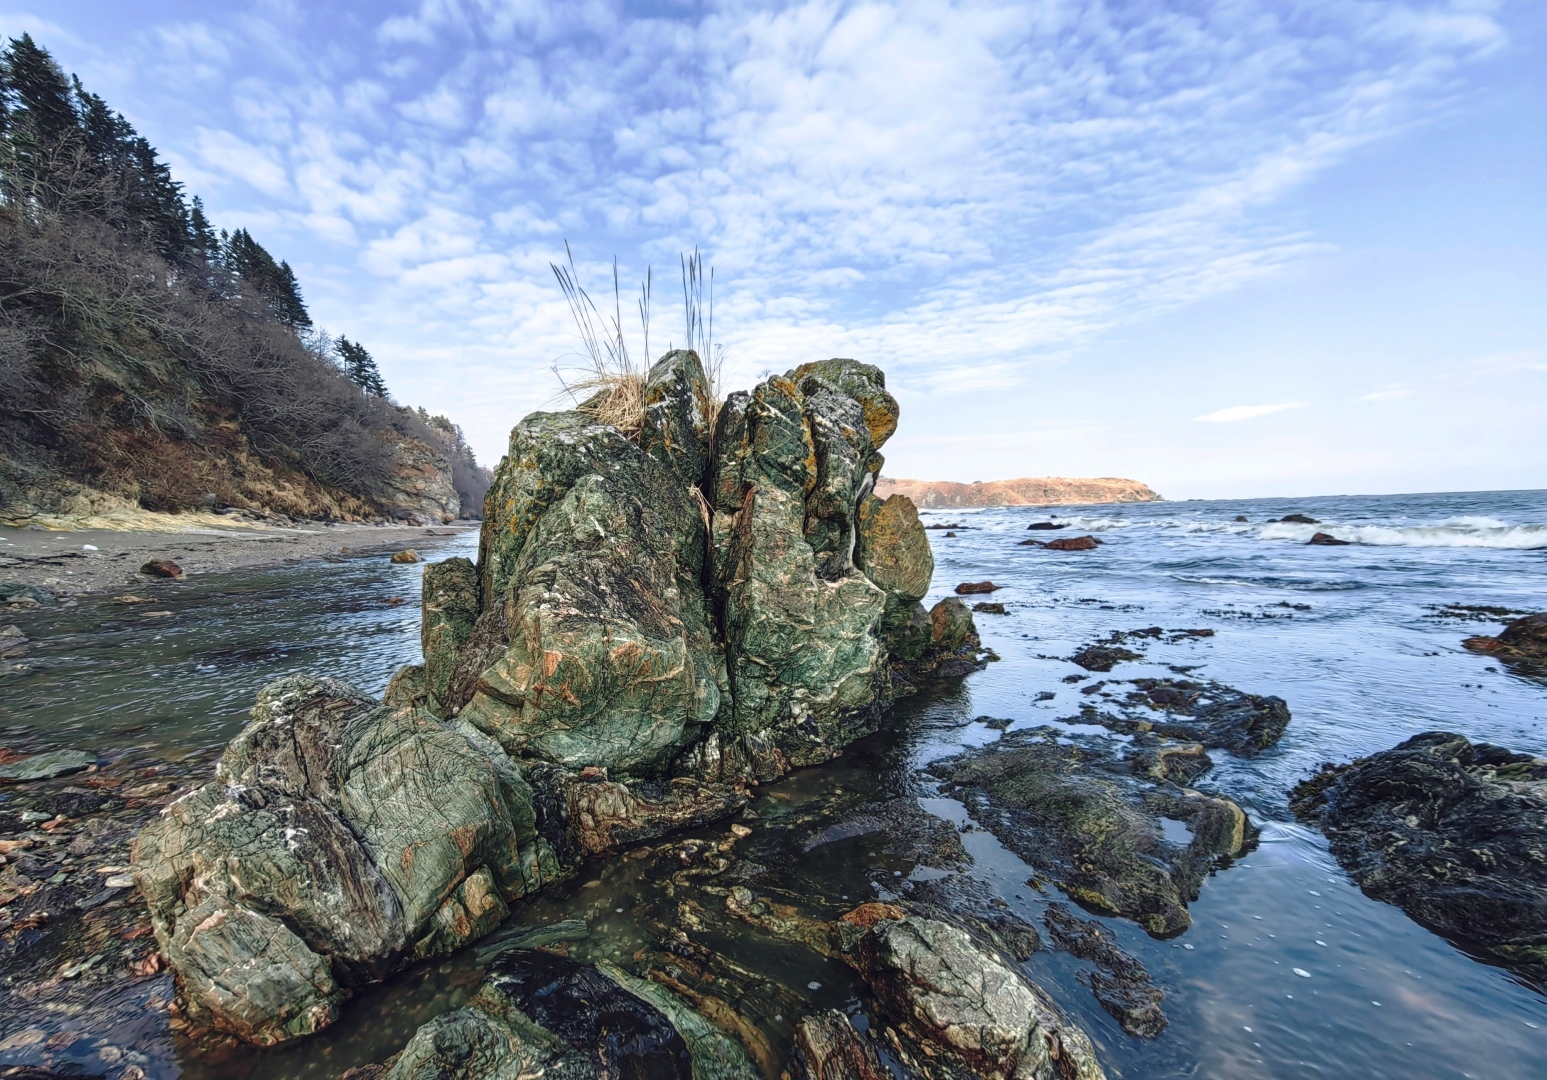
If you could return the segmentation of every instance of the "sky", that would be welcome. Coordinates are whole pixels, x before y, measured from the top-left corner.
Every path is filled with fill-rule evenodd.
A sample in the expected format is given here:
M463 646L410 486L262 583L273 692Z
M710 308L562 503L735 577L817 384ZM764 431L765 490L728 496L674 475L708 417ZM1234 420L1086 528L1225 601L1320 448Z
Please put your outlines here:
M452 416L487 465L502 455L510 428L531 410L564 407L556 373L581 364L575 329L550 267L571 247L583 285L607 307L617 260L624 328L635 357L647 356L635 301L648 267L653 278L649 354L685 340L679 259L697 248L714 271L714 339L724 346L727 390L811 360L844 355L883 367L904 415L885 451L889 476L966 481L1042 475L1136 477L1171 499L1547 487L1547 3L1534 0L1084 0L745 3L452 0L358 3L0 0L0 34L30 33L149 138L221 228L245 227L296 271L316 323L368 346L398 401Z

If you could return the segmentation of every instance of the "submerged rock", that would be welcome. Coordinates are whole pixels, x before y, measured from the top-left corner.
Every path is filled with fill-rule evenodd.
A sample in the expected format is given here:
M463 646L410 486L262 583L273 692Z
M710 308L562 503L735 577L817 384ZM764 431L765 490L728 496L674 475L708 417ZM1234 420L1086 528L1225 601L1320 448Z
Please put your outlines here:
M1337 538L1331 534L1323 532L1317 532L1307 541L1307 545L1316 546L1349 546L1351 542Z
M1168 1022L1160 1007L1165 994L1152 983L1142 963L1118 946L1107 929L1098 921L1079 919L1062 903L1051 903L1045 909L1044 920L1055 943L1078 958L1092 962L1098 970L1081 976L1103 1008L1117 1020L1126 1033L1144 1038L1154 1038L1163 1032Z
M1539 984L1547 983L1547 761L1443 731L1420 734L1393 748L1343 766L1328 766L1291 792L1291 806L1298 815L1321 825L1334 855L1368 896L1399 906L1416 921L1521 972Z
M1472 651L1496 655L1503 660L1547 661L1547 613L1529 615L1513 620L1497 637L1481 636L1468 638L1462 642L1463 646Z
M634 977L609 964L587 965L542 951L512 950L495 959L470 1005L442 1015L421 1028L381 1074L391 1080L515 1080L519 1077L592 1078L623 1080L642 1077L689 1080L755 1080L757 1074L739 1045L659 986Z
M1086 535L1084 536L1061 538L1050 541L1043 545L1047 550L1068 551L1078 551L1093 550L1103 542L1092 536Z
M1219 863L1244 852L1256 834L1242 810L1233 802L1155 778L1150 757L1124 756L1122 744L1107 738L1072 738L1058 729L1039 727L1006 732L997 742L927 767L966 801L970 812L1010 850L1053 880L1066 894L1096 911L1132 918L1154 935L1173 935L1191 924L1186 904L1196 898L1205 875ZM1160 819L1185 822L1191 834L1185 845L1168 839Z
M1248 694L1215 682L1202 683L1191 680L1142 678L1131 681L1135 689L1127 695L1127 708L1119 715L1090 706L1082 708L1081 722L1098 724L1123 733L1151 731L1174 738L1195 741L1208 748L1221 748L1241 756L1252 756L1278 743L1291 718L1287 704L1279 697Z
M73 750L59 750L37 754L0 765L0 781L19 782L52 778L86 770L97 762L97 755L88 752Z
M882 1066L875 1051L859 1033L847 1016L835 1010L828 1010L805 1018L797 1025L788 1073L792 1080L890 1080L892 1074Z
M990 581L983 581L979 582L967 582L956 585L955 592L959 595L989 594L1003 587Z

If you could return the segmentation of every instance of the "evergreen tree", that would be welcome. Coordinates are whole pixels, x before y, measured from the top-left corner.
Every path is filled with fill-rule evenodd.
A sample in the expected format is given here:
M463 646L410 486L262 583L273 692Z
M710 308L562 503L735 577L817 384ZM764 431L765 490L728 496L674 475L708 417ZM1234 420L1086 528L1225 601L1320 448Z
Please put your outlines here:
M387 390L378 368L372 356L361 344L349 341L345 336L340 336L336 344L341 365L347 377L364 391L382 398L387 397Z
M277 319L296 329L312 326L295 275L287 263L279 263L244 229L239 229L229 237L225 245L225 264L227 269L241 277L264 297Z
M205 214L201 198L195 195L192 202L189 218L190 253L193 258L207 265L218 263L221 252L221 242Z
M9 115L7 126L9 184L24 183L39 197L51 203L57 200L59 181L71 175L73 152L80 144L80 126L66 77L50 55L25 34L12 40L0 59L0 78Z

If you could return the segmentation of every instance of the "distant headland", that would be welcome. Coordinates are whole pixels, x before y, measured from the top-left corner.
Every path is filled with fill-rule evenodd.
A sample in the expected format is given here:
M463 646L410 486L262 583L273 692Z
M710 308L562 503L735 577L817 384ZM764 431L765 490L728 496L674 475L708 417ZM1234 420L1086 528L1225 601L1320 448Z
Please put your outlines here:
M1000 506L1162 501L1161 496L1142 483L1134 480L1108 477L1091 478L1032 477L986 482L923 481L910 479L896 479L882 476L877 481L875 492L882 499L894 494L906 495L920 508L966 508Z

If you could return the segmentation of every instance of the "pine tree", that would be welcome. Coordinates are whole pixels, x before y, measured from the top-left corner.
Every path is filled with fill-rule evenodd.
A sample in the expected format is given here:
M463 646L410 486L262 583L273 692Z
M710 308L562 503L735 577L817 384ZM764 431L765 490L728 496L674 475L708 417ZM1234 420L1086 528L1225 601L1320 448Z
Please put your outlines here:
M195 195L192 202L189 218L190 256L203 264L212 265L219 262L221 250L221 242L205 214L201 198Z
M282 261L279 265L275 283L275 290L273 300L278 318L293 328L298 329L312 326L312 321L305 306L297 279L287 261Z
M73 169L72 152L80 146L81 130L66 78L51 56L25 33L12 41L0 58L0 73L9 114L7 127L9 150L8 183L25 182L33 195L51 203L59 198L61 181L69 178Z
M336 345L341 365L347 377L364 391L379 397L387 398L387 390L378 368L372 356L363 346L340 335Z

